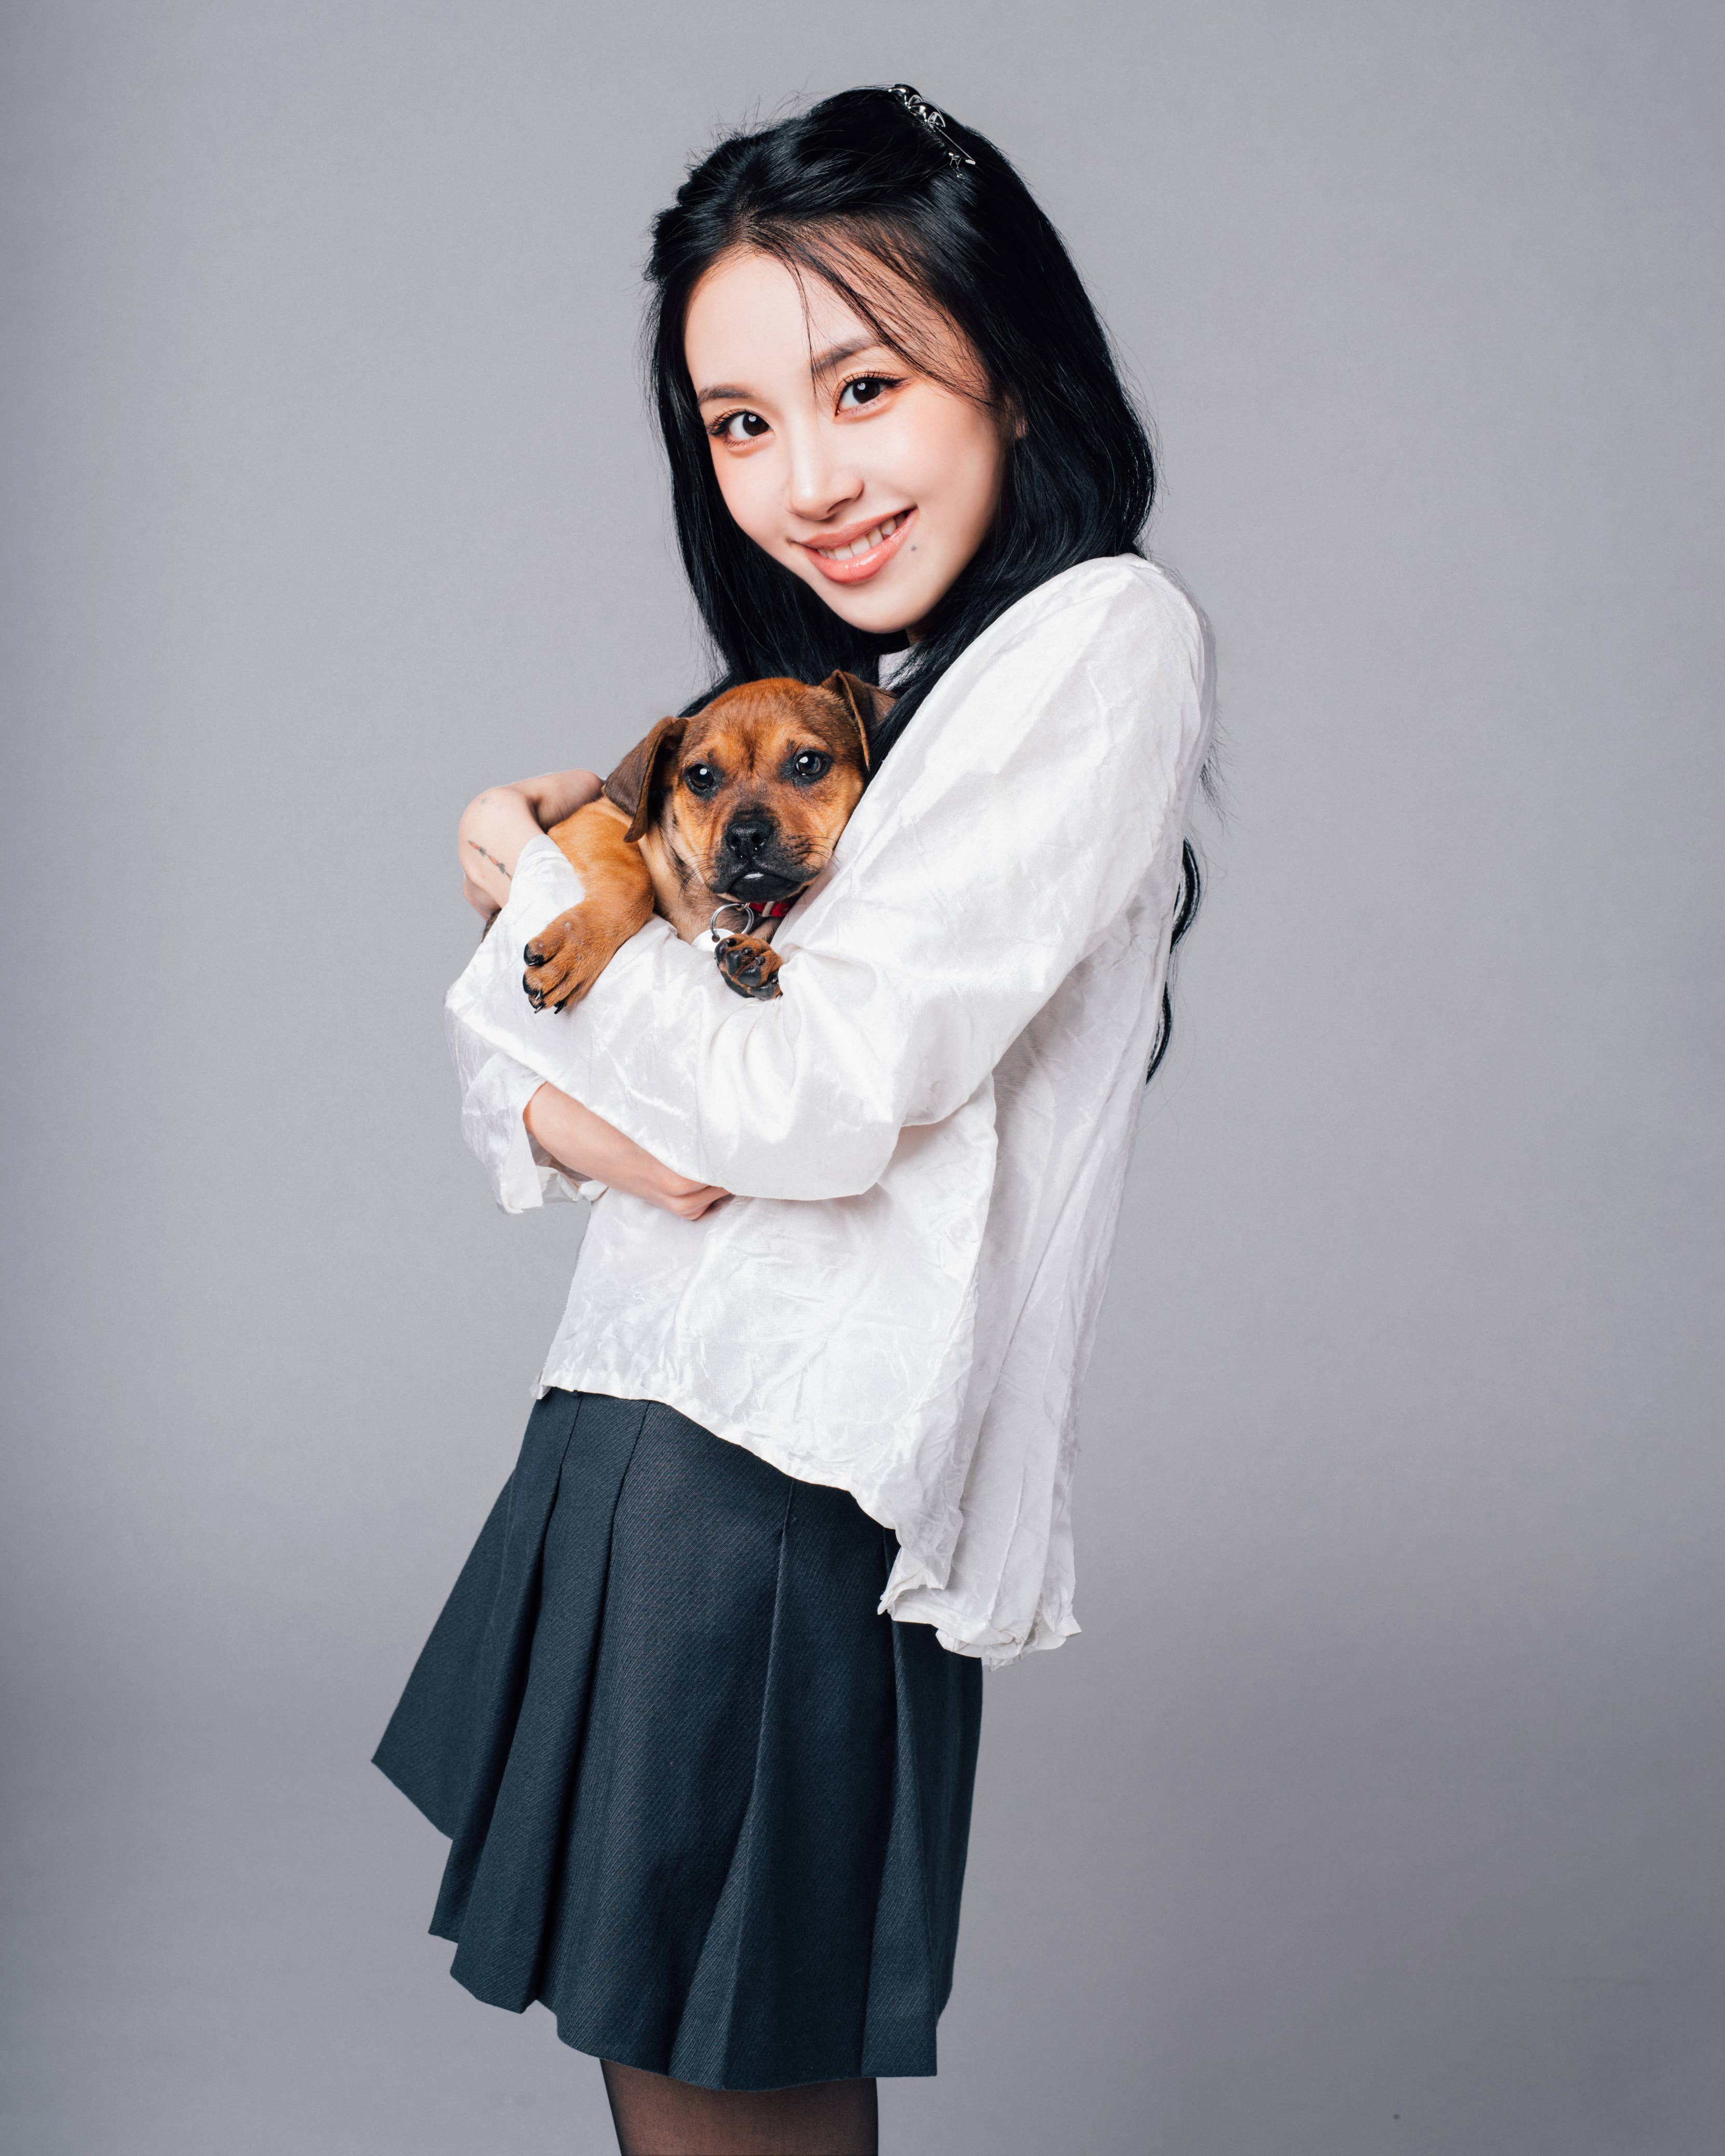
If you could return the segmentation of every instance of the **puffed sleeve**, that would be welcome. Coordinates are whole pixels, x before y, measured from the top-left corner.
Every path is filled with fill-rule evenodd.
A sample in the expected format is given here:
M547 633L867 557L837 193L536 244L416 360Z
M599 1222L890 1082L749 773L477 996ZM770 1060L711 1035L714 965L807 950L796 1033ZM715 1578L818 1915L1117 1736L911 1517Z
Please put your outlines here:
M505 1213L517 1214L553 1202L596 1198L606 1187L598 1182L580 1183L567 1173L531 1137L522 1119L526 1104L545 1081L542 1075L494 1047L452 1013L446 1013L447 1034L460 1092L460 1125L463 1138L484 1168L496 1204Z
M718 976L707 939L685 945L656 916L620 949L583 1003L563 1013L534 1013L521 989L521 944L579 893L578 880L547 839L523 850L510 904L449 996L450 1022L562 1087L679 1173L743 1194L806 1200L855 1195L877 1182L906 1127L942 1121L981 1086L1007 1047L1158 870L1173 884L1187 796L1203 751L1204 641L1196 613L1161 572L1124 558L1086 565L1011 610L949 670L857 805L825 880L780 928L782 998L762 1003L739 998Z

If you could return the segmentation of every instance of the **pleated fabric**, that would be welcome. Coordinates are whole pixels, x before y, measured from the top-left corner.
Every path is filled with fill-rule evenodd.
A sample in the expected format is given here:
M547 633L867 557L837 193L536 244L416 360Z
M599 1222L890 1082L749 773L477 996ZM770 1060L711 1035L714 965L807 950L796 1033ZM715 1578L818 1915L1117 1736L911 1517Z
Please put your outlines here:
M564 2041L580 2051L713 2088L760 2089L854 2076L933 2074L937 2021L951 1987L980 1720L982 1665L941 1649L932 1629L876 1614L898 1544L843 1491L798 1481L660 1404L553 1389L535 1405L519 1458L424 1647L376 1755L376 1763L452 1842L431 1932L456 1943L452 1974L480 1999L517 2011L542 2001Z

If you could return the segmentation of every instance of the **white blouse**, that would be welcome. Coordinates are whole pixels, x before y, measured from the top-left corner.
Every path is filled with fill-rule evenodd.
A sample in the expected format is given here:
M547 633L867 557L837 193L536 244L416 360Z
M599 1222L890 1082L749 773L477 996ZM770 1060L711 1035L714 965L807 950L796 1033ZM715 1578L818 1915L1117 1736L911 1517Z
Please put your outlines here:
M596 1203L540 1384L662 1401L798 1479L845 1488L901 1544L880 1607L899 1620L932 1623L943 1645L998 1666L1075 1633L1070 1499L1077 1391L1091 1348L1163 985L1188 815L1209 735L1204 632L1194 608L1161 569L1122 556L1069 569L1010 608L951 666L865 790L824 875L778 929L782 998L742 1000L716 973L710 937L686 945L656 916L621 948L583 1002L566 1013L534 1013L521 988L523 943L581 894L578 878L547 838L523 849L508 902L446 1000L467 1136L508 1212L574 1192L526 1132L521 1111L542 1079L563 1088L679 1173L737 1194L691 1223L614 1189Z

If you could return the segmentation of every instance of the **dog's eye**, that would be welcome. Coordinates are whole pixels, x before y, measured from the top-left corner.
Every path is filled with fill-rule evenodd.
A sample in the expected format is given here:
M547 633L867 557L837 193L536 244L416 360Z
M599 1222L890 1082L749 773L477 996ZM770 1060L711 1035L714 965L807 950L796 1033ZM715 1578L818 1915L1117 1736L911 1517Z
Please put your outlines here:
M829 768L832 760L829 756L821 752L805 750L793 756L791 764L792 773L797 779L805 782L812 782L821 777Z
M683 773L684 783L696 795L704 797L713 793L720 782L720 774L706 762L698 762L687 767Z

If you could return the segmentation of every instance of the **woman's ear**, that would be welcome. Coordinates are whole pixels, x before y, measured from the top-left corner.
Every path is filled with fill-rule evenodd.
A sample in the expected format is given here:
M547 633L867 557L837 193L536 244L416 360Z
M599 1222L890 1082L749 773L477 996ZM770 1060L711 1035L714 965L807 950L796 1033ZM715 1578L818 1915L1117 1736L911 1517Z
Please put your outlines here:
M604 781L603 795L631 819L624 836L632 841L639 839L652 817L662 780L662 767L680 747L685 721L669 716L658 723L649 734L629 753Z
M842 670L834 673L819 685L824 691L834 695L845 703L857 729L865 773L871 772L874 760L872 745L876 732L896 701L891 695Z

